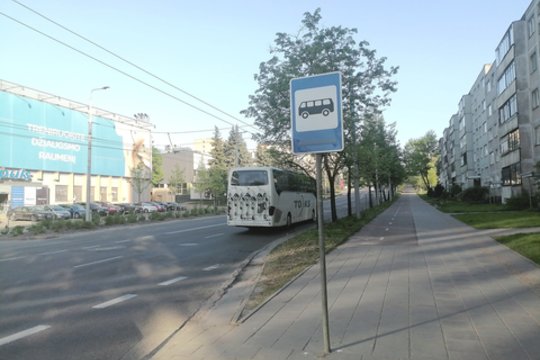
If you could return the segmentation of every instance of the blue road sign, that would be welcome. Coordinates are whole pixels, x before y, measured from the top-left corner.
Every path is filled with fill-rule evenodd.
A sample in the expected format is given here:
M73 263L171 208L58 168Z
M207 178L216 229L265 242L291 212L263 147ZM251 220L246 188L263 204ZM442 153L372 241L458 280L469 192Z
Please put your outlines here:
M342 151L344 146L343 135L341 87L341 74L336 72L292 79L290 82L292 143L292 150L293 154L336 152Z

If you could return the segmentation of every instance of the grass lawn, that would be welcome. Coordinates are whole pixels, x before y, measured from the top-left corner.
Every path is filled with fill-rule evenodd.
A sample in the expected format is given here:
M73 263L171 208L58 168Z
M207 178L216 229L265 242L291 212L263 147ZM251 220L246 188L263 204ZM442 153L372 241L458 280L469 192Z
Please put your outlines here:
M534 233L532 234L518 234L496 238L497 241L515 251L528 258L538 264L540 264L540 233Z
M503 211L505 212L482 213L454 214L454 217L461 221L478 229L512 228L540 227L540 212L534 211Z
M432 205L436 207L441 211L448 213L459 213L482 212L489 212L506 211L505 206L501 204L467 203L466 202L449 199L437 199L431 198L426 195L422 195L421 198Z

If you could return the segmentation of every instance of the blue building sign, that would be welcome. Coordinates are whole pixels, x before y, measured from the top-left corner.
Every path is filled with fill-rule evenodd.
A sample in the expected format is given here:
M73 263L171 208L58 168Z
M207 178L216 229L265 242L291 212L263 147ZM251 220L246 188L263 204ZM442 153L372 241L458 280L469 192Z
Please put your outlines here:
M342 151L344 146L343 135L341 91L341 75L338 71L307 77L292 79L290 83L291 108L292 150L293 154L335 152Z

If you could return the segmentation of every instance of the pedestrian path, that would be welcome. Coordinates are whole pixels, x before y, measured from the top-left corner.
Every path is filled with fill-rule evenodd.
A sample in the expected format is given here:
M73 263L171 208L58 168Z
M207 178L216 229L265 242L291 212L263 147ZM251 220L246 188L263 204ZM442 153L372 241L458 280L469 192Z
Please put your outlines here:
M234 287L209 311L202 317L191 321L154 355L154 359L367 359L436 359L498 359L529 360L540 359L540 270L538 266L494 241L489 235L475 230L436 210L413 194L403 194L396 203L327 257L328 298L331 354L324 354L319 269L318 265L314 265L239 325L230 322L238 309L244 284Z

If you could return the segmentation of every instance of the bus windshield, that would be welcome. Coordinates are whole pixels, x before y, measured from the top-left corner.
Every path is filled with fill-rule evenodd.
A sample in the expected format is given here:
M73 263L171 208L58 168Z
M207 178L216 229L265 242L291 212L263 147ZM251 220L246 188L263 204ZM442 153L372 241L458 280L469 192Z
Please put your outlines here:
M233 172L231 177L230 186L255 186L268 185L269 180L268 179L268 172L265 170L238 170Z

